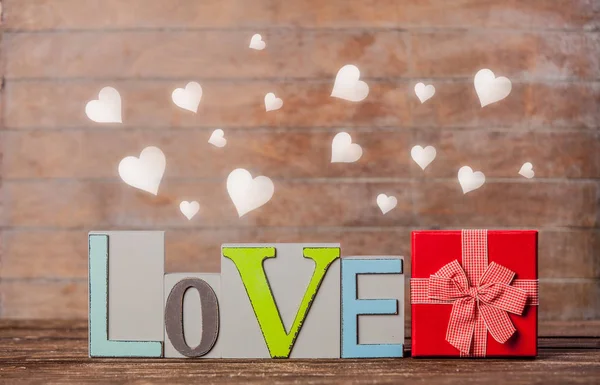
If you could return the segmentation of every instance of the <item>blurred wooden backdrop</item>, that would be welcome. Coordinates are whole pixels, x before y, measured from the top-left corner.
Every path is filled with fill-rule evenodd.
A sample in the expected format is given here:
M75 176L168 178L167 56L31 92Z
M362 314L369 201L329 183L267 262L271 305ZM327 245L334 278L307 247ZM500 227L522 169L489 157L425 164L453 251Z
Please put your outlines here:
M105 229L166 229L166 271L219 271L219 246L223 242L341 241L344 254L410 254L410 230L437 228L540 228L541 320L600 320L600 35L600 2L595 0L25 0L3 0L0 160L0 318L87 318L87 231ZM167 170L157 198L121 183L116 166L126 155L137 155L147 145L158 145L167 155ZM227 173L239 167L273 178L277 191L269 204L239 219L225 189ZM96 125L84 116L85 104L105 85L117 87L123 98L123 125ZM358 105L329 97L337 70L345 64L357 64L372 89L368 98ZM513 90L508 99L481 109L473 87L473 75L483 67L513 80ZM365 152L356 164L329 164L332 137L346 129ZM198 115L177 108L170 100L171 91L195 79L205 91ZM455 174L464 164L486 173L487 184L463 197ZM410 148L416 144L436 146L439 156L424 173L410 160ZM421 106L412 89L421 80L435 85L437 94ZM397 196L398 207L383 217L374 200L380 192ZM189 223L178 210L180 200L199 200L200 214ZM282 110L265 114L263 96L274 91L285 103ZM206 143L213 129L224 128L229 143L221 150ZM261 52L247 49L252 34L262 33L268 48ZM526 160L534 163L535 179L527 180L516 173Z

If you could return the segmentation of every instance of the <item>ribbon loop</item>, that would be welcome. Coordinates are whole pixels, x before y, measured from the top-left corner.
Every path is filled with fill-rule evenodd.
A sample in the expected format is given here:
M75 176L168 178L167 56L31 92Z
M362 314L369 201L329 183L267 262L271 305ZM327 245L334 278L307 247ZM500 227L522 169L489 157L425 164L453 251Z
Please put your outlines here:
M479 282L479 286L484 286L489 283L503 283L509 285L515 277L515 273L509 269L492 261L487 267Z
M481 315L484 320L487 329L495 340L500 343L504 343L509 340L512 335L516 332L516 330L507 313L496 307L490 306L486 304L480 304L479 310Z
M523 290L516 288L512 286L500 283L493 283L479 289L479 293L478 297L482 304L488 305L503 311L519 315L522 315L527 302L527 293Z
M469 292L468 280L464 271L457 260L456 260L446 265L436 273L430 276L428 290L428 294L429 298L441 300L453 300L467 296Z

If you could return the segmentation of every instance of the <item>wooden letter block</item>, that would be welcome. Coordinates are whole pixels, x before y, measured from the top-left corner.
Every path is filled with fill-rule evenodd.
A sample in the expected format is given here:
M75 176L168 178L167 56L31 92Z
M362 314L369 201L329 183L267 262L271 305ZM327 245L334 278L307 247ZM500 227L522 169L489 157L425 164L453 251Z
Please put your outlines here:
M224 358L338 358L340 354L340 244L232 244L222 246L221 285L221 350Z
M403 259L399 257L351 257L342 259L342 358L371 358L402 357L404 340L404 286Z
M164 274L164 232L143 232L123 231L121 232L94 232L89 235L89 357L161 357L163 336L163 295L162 282Z
M165 337L164 356L168 358L183 358L187 357L202 358L221 358L218 340L220 324L219 313L220 274L198 273L177 273L175 274L166 274L164 278L165 313Z

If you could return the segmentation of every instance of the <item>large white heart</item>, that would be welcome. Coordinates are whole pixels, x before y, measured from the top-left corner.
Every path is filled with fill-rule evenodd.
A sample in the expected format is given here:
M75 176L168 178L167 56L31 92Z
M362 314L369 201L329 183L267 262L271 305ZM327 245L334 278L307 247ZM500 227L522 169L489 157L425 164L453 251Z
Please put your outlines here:
M99 123L122 123L121 108L121 98L119 93L114 87L105 87L98 93L98 100L89 101L86 105L85 110L86 114L90 120Z
M423 170L435 159L436 155L436 150L433 146L428 146L424 148L418 144L411 149L411 157Z
M162 151L156 147L146 147L141 153L139 159L133 156L129 156L121 160L118 167L118 171L120 176L125 183L131 186L150 193L157 195L160 183L166 167L166 160Z
M481 187L485 182L485 176L481 171L474 172L469 166L464 166L459 169L458 175L458 179L463 191L463 194L467 194L469 192L477 189Z
M334 138L332 142L332 150L331 163L350 163L358 161L361 157L363 152L361 146L357 144L352 143L352 139L350 135L346 132L342 132L337 134Z
M344 65L338 72L335 81L331 96L342 99L354 102L359 102L365 99L369 93L369 85L365 82L360 80L360 71L355 65Z
M215 129L209 138L208 143L220 148L224 147L227 143L227 141L224 137L224 131L221 129Z
M395 208L397 205L397 201L396 197L392 196L388 196L384 194L379 194L377 198L377 204L384 215L388 212Z
M266 42L262 40L262 36L260 34L256 34L252 36L249 48L257 50L262 50L266 48Z
M267 203L272 197L274 193L274 185L270 178L263 176L259 176L253 179L251 173L244 169L236 169L230 173L227 179L227 190L240 217L251 211L256 209Z
M203 93L202 87L199 83L195 82L191 82L186 85L185 89L181 88L175 89L172 93L172 99L175 105L183 109L196 113L202 97Z
M512 87L511 81L505 77L500 77L496 78L493 72L488 69L480 69L475 76L474 81L475 89L480 101L482 108L505 98L510 94Z
M182 201L180 204L180 210L185 217L189 220L191 220L198 212L200 208L199 202L195 201L190 202L186 201Z
M276 110L280 109L283 105L283 103L282 99L276 97L274 93L270 93L266 94L264 99L265 107L267 112Z

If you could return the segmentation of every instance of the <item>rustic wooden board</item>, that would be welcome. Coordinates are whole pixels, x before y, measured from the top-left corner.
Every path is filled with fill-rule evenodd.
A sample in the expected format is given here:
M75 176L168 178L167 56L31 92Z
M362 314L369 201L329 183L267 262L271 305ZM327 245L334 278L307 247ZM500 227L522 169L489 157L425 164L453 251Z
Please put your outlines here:
M286 30L267 31L268 50L261 56L247 49L249 34L245 30L175 31L117 31L110 33L69 32L24 34L7 32L4 43L10 52L6 62L6 79L73 78L91 77L108 78L136 77L147 78L269 78L274 76L300 78L329 77L339 69L339 62L351 62L356 59L356 51L342 49L350 45L367 46L379 54L370 56L361 69L367 77L400 77L471 76L480 68L485 67L497 52L519 52L519 56L512 58L513 62L531 77L564 76L564 66L576 67L574 75L592 77L599 73L595 64L594 37L584 33L564 35L543 31L509 35L490 31L451 31L401 32L393 29L369 31L357 29L347 30ZM540 66L539 56L546 57L552 66ZM471 53L467 61L463 44L468 44ZM82 46L94 45L96 50L81 50ZM289 57L297 57L296 65L289 65ZM105 60L109 65L98 66L97 61ZM181 55L186 57L185 65L181 64ZM59 58L54 54L58 49L62 52ZM410 51L409 38L412 42L412 57Z
M0 321L0 383L15 384L40 383L82 384L94 382L116 384L132 383L155 384L163 383L174 384L188 383L192 380L223 384L313 384L359 384L364 383L395 384L406 380L422 381L430 385L445 384L491 384L496 385L504 383L521 384L595 384L600 376L600 338L540 338L540 356L536 359L517 360L415 359L340 360L212 360L154 359L88 359L87 354L87 327L85 321ZM597 325L592 323L592 329L598 330Z
M596 26L598 10L590 0L532 0L525 2L491 2L487 0L464 0L460 7L445 0L431 0L424 2L409 0L385 0L353 1L351 7L347 7L347 0L327 0L326 5L320 0L307 0L299 2L280 2L274 3L270 0L254 0L251 5L246 0L208 0L200 3L180 1L175 8L171 2L160 0L107 0L85 3L78 0L61 0L59 9L52 0L9 0L5 6L11 17L5 20L7 30L26 31L39 31L56 29L71 30L91 30L124 29L135 27L148 29L179 27L196 29L209 28L245 28L257 26L296 27L301 21L303 26L310 28L319 27L331 28L340 27L399 27L405 28L448 27L493 27L522 28L525 22L532 28L554 29L558 28L569 29ZM121 12L116 17L114 10L117 6Z
M74 181L40 180L25 182L3 181L4 196L12 202L7 216L11 226L60 228L85 227L105 228L111 225L129 229L145 222L164 229L182 226L181 215L176 208L180 196L193 196L203 203L203 222L216 227L251 227L257 223L271 227L320 227L417 226L422 229L435 227L448 228L485 228L487 224L494 223L494 228L507 227L536 228L546 226L573 226L592 227L596 218L596 195L600 189L595 181L563 183L550 181L537 184L530 184L519 181L490 180L466 201L458 183L451 179L423 180L414 191L413 183L405 179L390 181L385 179L369 180L307 181L303 179L275 179L276 191L270 202L240 221L230 198L223 191L223 181L164 180L161 186L161 195L156 197L115 181ZM399 205L384 218L374 203L376 197L383 190L397 197ZM289 211L289 206L302 209ZM47 200L47 196L62 197ZM516 215L505 215L508 210ZM564 205L569 199L572 204ZM62 215L55 215L58 209Z

